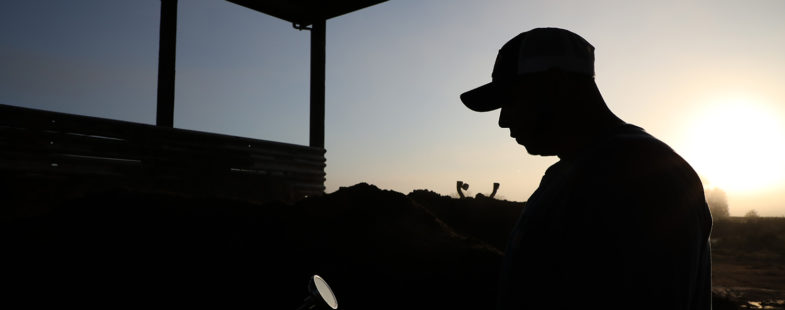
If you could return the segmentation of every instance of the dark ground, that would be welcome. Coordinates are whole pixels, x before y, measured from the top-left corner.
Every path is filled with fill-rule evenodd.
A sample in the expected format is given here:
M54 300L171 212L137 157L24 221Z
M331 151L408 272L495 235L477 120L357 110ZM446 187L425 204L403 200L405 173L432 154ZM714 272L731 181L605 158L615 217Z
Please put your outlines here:
M191 306L212 304L224 308L243 305L262 308L295 309L307 294L306 283L311 274L319 274L332 285L342 309L461 308L492 308L499 253L485 243L456 234L424 207L400 193L380 190L367 184L359 184L329 195L307 199L294 205L274 204L259 205L227 200L181 197L158 193L138 193L122 190L110 191L68 201L47 214L27 218L5 219L2 228L5 262L3 286L14 288L3 294L30 304L54 304L59 306L104 307L153 304Z
M33 216L3 217L1 226L4 263L2 280L4 300L15 299L29 304L113 308L126 305L249 307L268 309L295 309L306 295L308 276L318 273L330 283L339 299L340 309L493 309L497 274L506 237L524 204L483 198L455 199L419 189L407 195L361 183L324 196L308 198L293 205L278 203L259 204L225 199L179 196L163 193L141 193L117 188L70 199L52 209ZM785 275L785 220L760 221L717 221L713 230L715 309L753 308L758 304L783 310ZM760 273L744 271L747 265Z
M785 309L785 218L754 218L732 217L715 220L712 233L713 287L715 295L731 300L749 309Z

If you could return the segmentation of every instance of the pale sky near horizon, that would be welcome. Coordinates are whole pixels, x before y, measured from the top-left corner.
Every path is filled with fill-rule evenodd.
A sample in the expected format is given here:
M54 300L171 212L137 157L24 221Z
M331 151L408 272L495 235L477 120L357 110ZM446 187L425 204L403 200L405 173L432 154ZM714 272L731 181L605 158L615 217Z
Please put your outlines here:
M497 125L498 112L474 113L462 106L458 94L488 82L498 48L513 36L536 27L561 27L578 33L596 47L596 80L609 107L625 121L641 126L682 154L705 179L707 186L716 186L727 191L731 215L741 216L753 208L762 216L785 216L785 1L477 1L393 0L327 21L326 108L327 192L362 182L405 193L415 189L429 189L447 195L454 193L457 179L470 183L470 193L490 193L493 182L501 182L500 197L524 202L535 189L544 171L557 158L531 156ZM71 1L5 0L0 3L0 103L5 104L154 124L155 117L160 0L77 0ZM309 32L295 30L289 23L222 0L179 0L175 127L308 145Z

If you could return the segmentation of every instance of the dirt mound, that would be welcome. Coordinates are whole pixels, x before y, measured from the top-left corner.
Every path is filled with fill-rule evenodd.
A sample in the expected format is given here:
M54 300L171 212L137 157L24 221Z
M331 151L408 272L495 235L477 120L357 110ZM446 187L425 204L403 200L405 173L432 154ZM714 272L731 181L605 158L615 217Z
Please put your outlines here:
M266 308L296 308L306 295L305 285L310 274L320 274L333 286L342 309L395 308L423 309L438 308L472 309L493 307L500 257L497 247L488 244L483 234L467 236L474 228L467 226L454 229L434 215L444 212L444 206L425 208L425 195L413 193L409 196L362 183L325 196L308 198L294 205L274 204L255 205L243 202L116 190L69 201L45 215L2 223L3 243L8 245L6 269L12 271L3 281L16 289L17 296L49 296L46 300L62 305L73 304L102 307L133 304L206 305L254 305Z
M483 197L473 198L455 199L448 196L444 196L428 190L415 190L407 195L412 200L430 210L434 215L460 234L476 238L488 243L500 254L504 251L508 237L524 205L522 202L514 202Z

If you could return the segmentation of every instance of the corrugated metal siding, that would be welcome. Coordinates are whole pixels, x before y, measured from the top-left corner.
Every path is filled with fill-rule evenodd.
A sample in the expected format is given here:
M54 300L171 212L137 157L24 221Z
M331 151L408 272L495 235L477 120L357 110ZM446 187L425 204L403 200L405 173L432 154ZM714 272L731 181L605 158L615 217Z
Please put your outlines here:
M325 189L325 149L181 129L166 128L143 124L9 106L0 104L0 169L6 177L43 178L58 176L78 180L92 177L118 181L126 186L156 186L175 191L192 191L215 190L217 194L240 198L244 195L259 196L291 201L310 195L322 194Z

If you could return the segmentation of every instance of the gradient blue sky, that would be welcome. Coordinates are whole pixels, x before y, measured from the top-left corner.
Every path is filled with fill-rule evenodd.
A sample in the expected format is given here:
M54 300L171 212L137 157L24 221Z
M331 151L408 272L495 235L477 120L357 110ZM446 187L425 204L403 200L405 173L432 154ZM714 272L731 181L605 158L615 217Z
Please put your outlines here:
M488 81L498 48L510 38L531 28L549 26L569 29L581 35L596 47L596 80L608 104L622 119L640 126L671 145L706 177L707 184L727 190L732 215L742 215L752 208L765 216L785 216L785 1L477 1L394 0L327 21L326 139L328 192L363 181L405 193L421 187L452 195L456 179L471 183L470 192L490 192L493 181L502 183L498 194L509 200L525 200L535 189L544 171L556 158L530 156L496 125L498 112L473 113L461 105L458 94ZM84 0L62 1L8 0L0 1L0 103L153 124L155 117L160 2L156 0ZM220 0L180 0L178 26L175 127L307 145L308 141L309 32L295 30L287 22ZM750 114L744 121L735 116Z

